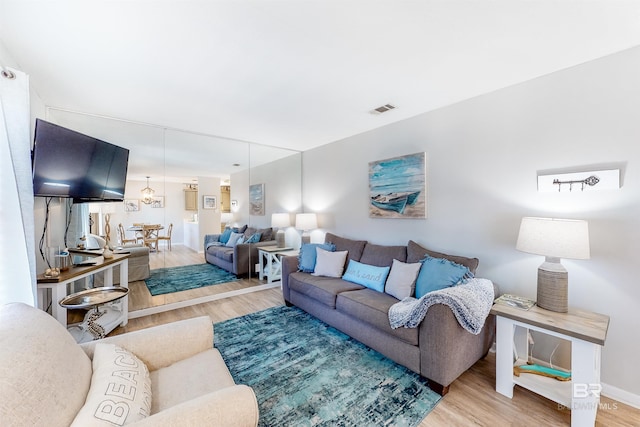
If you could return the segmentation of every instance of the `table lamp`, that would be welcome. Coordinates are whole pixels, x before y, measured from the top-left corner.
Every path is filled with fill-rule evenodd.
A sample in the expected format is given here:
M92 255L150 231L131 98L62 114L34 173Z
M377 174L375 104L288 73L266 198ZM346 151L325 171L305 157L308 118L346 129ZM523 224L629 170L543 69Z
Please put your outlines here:
M522 220L516 247L519 251L545 256L545 261L538 269L537 294L537 306L555 312L568 312L568 275L567 271L560 262L560 258L579 259L590 259L590 254L588 222L583 220L575 220L547 218L525 217Z
M300 213L296 215L295 229L302 230L301 240L303 244L310 243L310 236L308 232L309 231L317 228L317 217L315 213Z
M285 233L283 229L291 226L290 217L289 213L273 213L272 215L271 226L278 229L276 233L276 240L278 248L283 248L285 245Z

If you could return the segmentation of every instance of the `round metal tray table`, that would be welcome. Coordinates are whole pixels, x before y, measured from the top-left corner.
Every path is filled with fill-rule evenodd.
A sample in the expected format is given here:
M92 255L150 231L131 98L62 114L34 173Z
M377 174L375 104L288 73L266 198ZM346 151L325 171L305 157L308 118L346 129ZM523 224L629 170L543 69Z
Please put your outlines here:
M106 303L115 301L127 295L130 289L120 286L113 286L109 287L98 287L82 291L69 295L58 302L63 307L70 309L84 309L94 307L96 308L96 313L98 310L98 306Z

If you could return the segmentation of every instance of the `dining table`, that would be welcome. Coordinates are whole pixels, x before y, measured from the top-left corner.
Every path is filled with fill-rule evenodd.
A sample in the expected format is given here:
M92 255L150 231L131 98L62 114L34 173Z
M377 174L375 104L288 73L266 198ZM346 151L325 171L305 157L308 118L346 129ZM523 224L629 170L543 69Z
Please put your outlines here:
M143 240L144 245L149 247L151 251L159 252L158 247L157 241L159 231L165 228L160 224L135 224L128 227L127 230L135 233L137 239Z

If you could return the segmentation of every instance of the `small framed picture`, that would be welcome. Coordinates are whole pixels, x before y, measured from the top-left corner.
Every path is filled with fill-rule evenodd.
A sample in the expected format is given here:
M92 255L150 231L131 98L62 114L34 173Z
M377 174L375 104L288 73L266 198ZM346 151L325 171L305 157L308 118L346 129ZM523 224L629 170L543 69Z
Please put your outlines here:
M217 207L217 197L215 196L209 196L205 195L204 197L203 195L203 209L216 209Z
M238 207L238 201L236 200L231 200L231 208L235 209L236 208Z
M164 208L164 196L154 196L152 201L150 205L151 208Z
M140 209L139 200L137 199L125 199L124 202L124 211L127 212L138 212Z

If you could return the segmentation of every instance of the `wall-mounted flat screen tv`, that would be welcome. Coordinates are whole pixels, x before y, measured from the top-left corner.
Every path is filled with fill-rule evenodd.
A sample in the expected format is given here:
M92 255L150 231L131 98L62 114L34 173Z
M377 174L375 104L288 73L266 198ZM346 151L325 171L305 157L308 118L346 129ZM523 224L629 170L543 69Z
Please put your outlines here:
M36 119L33 154L33 186L34 196L73 198L75 203L90 202L123 201L124 199L129 150L40 119Z

